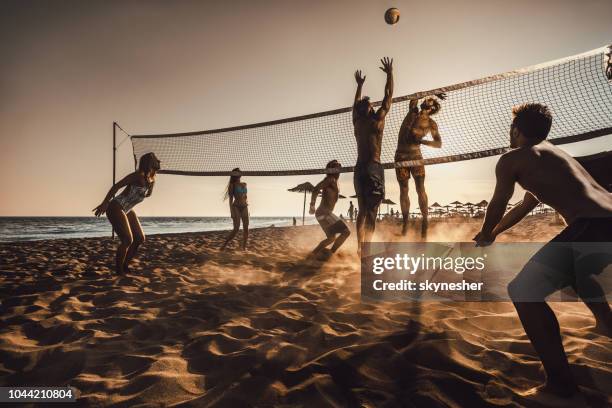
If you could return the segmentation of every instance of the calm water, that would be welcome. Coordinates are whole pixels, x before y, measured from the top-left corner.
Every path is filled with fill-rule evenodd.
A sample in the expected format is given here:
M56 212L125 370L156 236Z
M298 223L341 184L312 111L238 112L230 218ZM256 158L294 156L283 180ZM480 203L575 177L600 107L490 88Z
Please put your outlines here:
M106 218L85 217L0 217L0 242L69 238L110 236L111 230L109 222ZM232 229L232 220L228 217L139 217L145 234L193 232L223 230ZM250 222L250 228L268 227L274 225L278 227L292 225L292 217L251 217ZM316 222L313 217L306 217L306 224L312 224ZM301 225L301 219L298 219L298 225Z

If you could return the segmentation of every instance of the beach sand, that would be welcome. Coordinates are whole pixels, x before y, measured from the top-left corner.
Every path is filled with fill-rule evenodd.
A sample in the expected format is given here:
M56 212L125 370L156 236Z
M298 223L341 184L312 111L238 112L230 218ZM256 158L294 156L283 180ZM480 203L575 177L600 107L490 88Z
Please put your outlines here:
M111 272L114 243L110 238L61 240L0 244L1 299L0 328L0 386L75 386L80 392L80 405L107 406L247 406L480 407L555 406L555 399L522 395L545 379L541 365L510 303L360 302L360 274L354 234L343 249L326 262L308 261L306 255L324 235L318 226L253 229L248 252L237 251L238 238L226 253L217 250L227 232L193 233L149 236L127 276L117 276ZM612 347L610 339L591 332L594 321L583 303L556 303L552 305L559 318L565 346L575 374L584 391L585 406L604 407L612 402ZM506 235L504 241L545 241L562 228L548 218L530 217ZM457 224L431 223L430 241L469 241L479 227L479 222ZM381 227L379 239L399 239Z

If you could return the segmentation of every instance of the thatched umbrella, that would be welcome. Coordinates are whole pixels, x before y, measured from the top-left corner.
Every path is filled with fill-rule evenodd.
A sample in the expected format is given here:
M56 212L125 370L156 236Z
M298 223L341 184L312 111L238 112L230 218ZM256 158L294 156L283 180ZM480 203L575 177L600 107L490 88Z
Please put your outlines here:
M383 199L381 203L387 205L387 214L389 214L389 205L397 205L392 200L388 199Z
M463 205L468 208L470 215L470 217L473 213L473 207L476 205L470 202L467 202Z
M430 212L434 213L435 214L439 214L440 208L442 208L442 207L439 203L435 202L429 208Z
M298 185L292 188L288 189L288 191L293 192L295 192L304 193L303 212L303 226L305 223L305 215L306 197L307 193L310 193L314 191L314 184L313 186L311 182L306 182Z
M454 205L454 209L456 213L459 213L458 207L459 208L460 206L464 206L462 205L464 204L458 201L453 201L455 202L450 203L450 205Z

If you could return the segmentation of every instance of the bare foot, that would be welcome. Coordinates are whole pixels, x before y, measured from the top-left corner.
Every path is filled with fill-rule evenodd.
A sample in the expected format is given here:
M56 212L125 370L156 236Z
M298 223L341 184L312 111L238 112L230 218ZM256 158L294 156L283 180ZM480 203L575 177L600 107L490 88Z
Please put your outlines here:
M530 400L534 400L539 402L546 406L564 408L572 408L587 407L585 397L576 386L567 388L568 387L553 386L547 383L519 394L522 396Z
M329 259L330 259L333 254L333 252L327 248L322 248L316 255L316 259L321 261L325 261Z

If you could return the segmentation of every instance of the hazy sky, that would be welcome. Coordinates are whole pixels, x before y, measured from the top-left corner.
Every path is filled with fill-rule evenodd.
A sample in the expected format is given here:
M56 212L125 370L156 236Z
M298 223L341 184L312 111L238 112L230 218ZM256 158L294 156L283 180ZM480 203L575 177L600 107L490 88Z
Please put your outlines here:
M377 100L382 97L384 75L377 69L381 56L393 56L395 68L395 96L442 86L568 56L612 43L612 1L571 0L393 1L59 1L0 0L0 182L3 188L0 215L87 215L101 200L110 186L112 173L112 121L116 121L133 134L180 132L248 124L350 106L354 93L353 71L359 67L368 75L365 92ZM137 208L139 215L227 215L228 209L222 198L226 178L159 175L154 195ZM427 167L427 185L431 202L490 199L496 157ZM320 176L302 177L248 177L251 215L301 215L302 196L285 191L299 182L320 180ZM565 147L576 155L598 151L611 146L611 137ZM118 177L133 169L130 144L127 140L118 151ZM401 10L401 22L392 28L383 22L383 11L393 5ZM388 197L398 202L398 190L394 172L387 172ZM341 192L353 195L352 174L341 175ZM338 210L345 211L349 200L341 200Z

